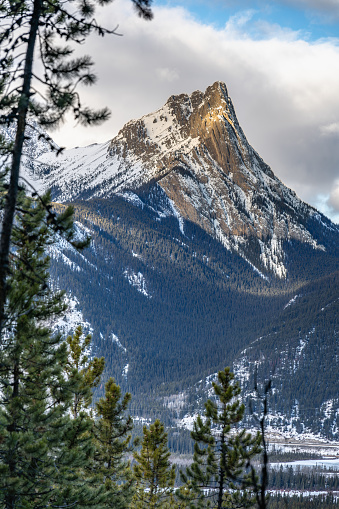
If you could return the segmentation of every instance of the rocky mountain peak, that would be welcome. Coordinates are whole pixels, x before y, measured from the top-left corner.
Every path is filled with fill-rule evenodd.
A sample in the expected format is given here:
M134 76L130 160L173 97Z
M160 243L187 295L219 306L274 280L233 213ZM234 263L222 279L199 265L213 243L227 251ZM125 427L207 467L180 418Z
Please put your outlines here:
M184 117L186 120L190 118L192 113L194 118L196 115L203 116L206 112L200 108L206 107L211 111L220 108L224 109L227 108L227 103L229 99L227 89L225 83L217 81L212 85L208 87L204 93L199 90L194 91L191 95L185 94L173 95L167 100L166 104L171 111L175 113L181 110L187 113ZM180 114L177 115L178 121L182 116Z
M226 85L221 82L216 82L207 88L205 92L195 91L191 95L183 94L171 96L162 108L135 121L131 121L124 126L116 138L111 141L108 152L111 157L120 156L130 159L132 149L132 157L142 158L144 164L151 165L153 169L149 174L150 179L159 180L179 163L185 166L187 158L207 157L219 165L222 172L226 175L231 175L235 183L247 187L245 173L249 171L253 173L251 162L255 153L248 143L244 134L239 125L232 102L228 95ZM273 174L269 168L259 157L261 168L269 177L274 178ZM138 187L139 182L129 181L129 185Z
M163 107L137 121L128 122L109 146L109 155L113 158L123 158L131 168L142 167L144 171L142 177L136 173L121 186L136 192L143 184L151 182L161 187L182 218L192 221L221 241L226 248L235 250L248 259L252 258L246 246L255 239L259 243L260 259L266 269L273 270L282 278L286 275L282 242L291 238L310 243L316 248L322 248L303 225L305 217L314 214L314 210L299 200L294 193L282 183L249 144L238 122L234 108L224 83L216 82L203 92L195 91L191 95L183 94L170 97Z
M171 96L161 108L139 119L128 122L110 143L65 151L58 159L52 154L44 154L38 158L34 168L30 168L30 177L42 180L41 186L52 188L55 198L60 201L69 201L80 198L109 197L117 194L129 196L136 195L147 203L146 188L152 191L152 208L162 214L171 214L180 218L180 228L184 234L184 220L195 223L223 244L226 248L237 252L259 270L274 271L280 278L287 275L284 259L283 241L293 239L310 244L316 249L325 249L307 226L309 219L321 217L314 209L303 202L275 176L269 167L248 142L240 126L225 84L216 81L203 92L196 91L189 95L185 94ZM158 204L153 197L157 195L162 197Z

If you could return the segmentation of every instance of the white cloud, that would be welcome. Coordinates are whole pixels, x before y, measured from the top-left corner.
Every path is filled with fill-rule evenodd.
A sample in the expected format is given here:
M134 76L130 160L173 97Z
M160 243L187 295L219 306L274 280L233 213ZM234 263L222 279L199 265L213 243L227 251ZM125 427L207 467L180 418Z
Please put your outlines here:
M327 125L321 126L320 131L321 129L321 133L325 136L339 136L339 122L334 122Z
M243 29L247 26L248 22L252 21L254 15L256 11L252 9L241 11L234 15L230 17L225 26L225 33L227 33L228 37L232 38L237 37L243 37L244 33Z
M332 41L307 42L299 33L267 26L263 38L249 36L245 26L253 11L246 11L231 19L223 30L199 23L182 8L154 8L155 18L150 24L137 18L126 0L117 0L97 18L107 26L107 19L112 19L112 27L117 21L123 37L92 38L84 49L93 56L100 82L83 93L88 104L98 107L106 105L112 109L112 119L101 127L91 129L75 128L71 121L55 137L57 142L68 146L83 145L112 138L125 122L159 108L171 94L190 93L197 89L203 90L217 80L225 81L235 106L239 120L250 142L279 177L305 200L315 205L317 194L328 196L338 175L339 145L333 133L338 123L339 99L339 47Z
M339 180L337 181L336 181L335 185L331 192L328 200L328 204L335 212L339 213Z
M176 69L170 69L166 67L158 67L160 68L156 68L156 74L158 78L163 81L173 82L179 79L179 75Z
M263 40L267 39L296 40L304 31L294 31L287 27L282 27L276 23L270 23L262 19L255 19L255 15L259 13L254 9L249 9L241 11L230 17L226 24L223 33L229 40L239 40L243 39L248 40Z
M316 207L323 213L329 217L331 217L332 221L339 224L339 180L334 182L332 189L328 195L320 194L316 196L315 203Z

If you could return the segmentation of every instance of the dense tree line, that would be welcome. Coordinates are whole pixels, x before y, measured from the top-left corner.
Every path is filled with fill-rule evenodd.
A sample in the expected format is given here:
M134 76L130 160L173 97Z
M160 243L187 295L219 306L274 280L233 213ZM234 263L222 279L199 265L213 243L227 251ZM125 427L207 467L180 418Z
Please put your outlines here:
M317 456L312 452L300 451L282 451L277 448L273 447L270 451L270 463L283 463L300 460L314 459L317 457L320 459L323 457L320 454Z
M65 288L75 288L87 317L106 338L113 330L118 337L120 332L126 346L130 346L136 356L144 354L143 347L158 352L154 364L146 367L136 358L131 367L130 383L141 378L139 369L152 374L150 382L158 386L160 382L171 383L171 373L176 373L175 379L180 380L185 373L186 379L193 378L199 364L201 349L204 349L206 375L211 371L208 365L216 366L214 342L218 343L219 356L229 361L249 339L254 329L261 331L269 321L269 316L279 310L287 298L278 296L268 304L267 298L250 292L251 281L258 285L258 292L266 291L261 279L246 263L235 255L225 252L221 245L198 228L194 228L193 241L173 238L178 232L177 222L171 217L159 223L145 211L140 211L118 198L110 205L102 201L80 204L76 208L77 219L88 213L89 221L84 223L92 230L93 251L86 253L87 260L96 267L90 267L70 253L65 254L81 267L82 271L71 273L67 267L58 266L52 275L60 278ZM126 267L143 274L148 284L149 299L136 291L122 275ZM112 353L111 342L95 339L110 365L109 356L116 357L117 352ZM88 278L97 286L96 299L86 299ZM107 313L96 314L98 297ZM244 315L253 317L251 328L241 319ZM164 344L171 345L170 352L164 351ZM189 357L191 361L186 366L184 360ZM220 360L219 369L226 362ZM155 356L145 356L149 358L151 363ZM101 293L99 287L108 289ZM184 362L177 362L181 356ZM206 252L210 255L206 262ZM164 362L172 362L167 367Z
M316 495L312 497L308 497L301 495L288 495L290 494L281 495L277 495L271 496L269 506L270 509L334 509L338 507L339 503L337 497L331 494L325 495Z
M292 466L286 469L282 465L280 469L275 469L270 470L269 481L269 488L276 489L312 490L339 491L339 475L336 473L319 472L313 469L307 472L300 470L294 470Z

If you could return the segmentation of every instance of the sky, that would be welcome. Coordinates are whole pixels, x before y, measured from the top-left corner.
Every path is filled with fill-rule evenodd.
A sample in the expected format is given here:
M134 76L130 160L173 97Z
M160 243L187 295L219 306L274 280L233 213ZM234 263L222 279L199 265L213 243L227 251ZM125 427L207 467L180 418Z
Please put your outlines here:
M92 56L98 80L94 87L80 89L83 102L95 108L107 106L113 111L110 120L99 127L83 128L70 119L52 136L59 145L69 148L112 139L127 121L138 118L161 107L170 95L204 90L217 80L225 82L241 125L249 142L282 181L296 192L300 198L319 209L334 221L339 223L339 0L167 0L156 0L153 5L154 19L149 22L138 18L129 0L116 0L96 13L96 19L109 29L118 25L117 32L122 36L91 37L78 51Z

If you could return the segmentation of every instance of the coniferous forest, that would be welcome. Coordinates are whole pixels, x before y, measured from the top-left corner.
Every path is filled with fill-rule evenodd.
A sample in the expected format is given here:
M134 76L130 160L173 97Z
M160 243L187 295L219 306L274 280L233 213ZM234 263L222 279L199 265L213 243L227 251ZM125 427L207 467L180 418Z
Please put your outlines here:
M218 501L213 501L213 506L222 508L226 497L229 502L241 500L248 506L254 503L254 490L258 488L257 480L245 472L245 464L260 451L261 436L252 437L242 431L230 435L231 428L243 419L244 405L234 399L241 390L228 369L219 373L219 384L214 384L215 393L221 404L221 414L213 401L207 401L205 424L198 418L192 437L196 443L192 466L183 475L184 483L178 491L175 485L175 466L170 464L167 436L163 425L158 419L148 427L144 426L142 440L130 440L134 422L127 412L131 394L123 394L112 377L106 382L104 395L92 406L92 389L100 384L105 362L104 358L88 357L91 340L90 335L84 335L81 325L66 340L59 334L54 334L48 324L52 317L60 315L66 308L63 292L52 292L49 287L49 258L46 252L47 246L53 244L53 234L46 220L50 202L48 194L39 201L20 193L18 200L20 214L13 228L12 240L16 255L11 260L11 269L1 352L0 449L0 502L4 508L29 508L62 506L132 508L178 507L209 506L211 496L218 489ZM72 240L71 209L67 210L56 219L65 236ZM211 424L223 426L221 446L217 443L211 428ZM200 460L205 454L208 459L208 468ZM74 246L79 250L84 246L75 242ZM225 491L225 487L232 487L231 493ZM128 457L133 453L133 465ZM210 486L210 492L206 494L205 488Z

